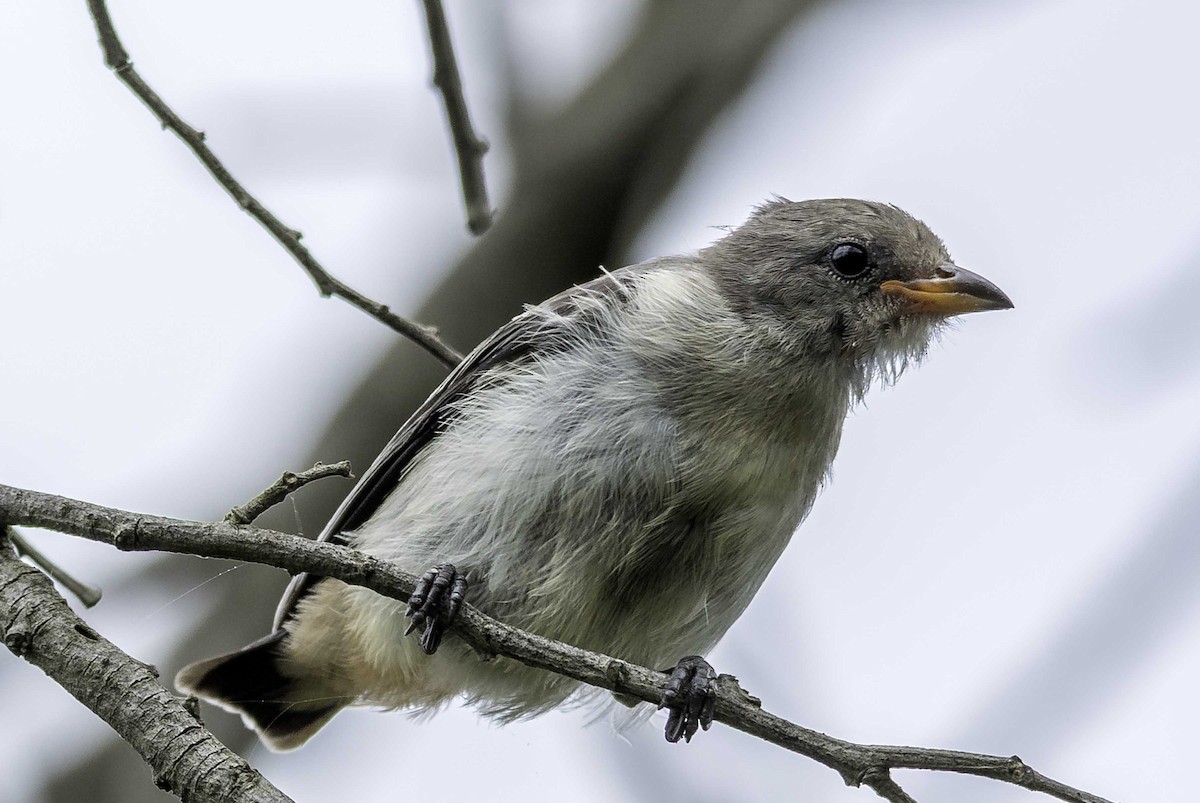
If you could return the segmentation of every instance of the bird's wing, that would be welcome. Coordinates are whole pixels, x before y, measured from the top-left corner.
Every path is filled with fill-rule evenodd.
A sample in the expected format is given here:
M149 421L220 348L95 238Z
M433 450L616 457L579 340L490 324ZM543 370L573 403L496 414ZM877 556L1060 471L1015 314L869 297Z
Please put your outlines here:
M562 346L571 330L589 323L579 301L585 299L599 301L602 307L618 306L629 299L626 282L654 268L654 263L645 263L606 273L594 280L572 288L517 316L501 327L466 356L433 393L404 424L363 475L334 514L317 540L347 544L343 533L354 530L370 517L399 482L416 455L431 442L454 416L453 404L470 390L484 372L499 365L528 359L533 355L549 353ZM281 599L275 618L276 630L286 621L298 602L319 578L304 573L294 577Z

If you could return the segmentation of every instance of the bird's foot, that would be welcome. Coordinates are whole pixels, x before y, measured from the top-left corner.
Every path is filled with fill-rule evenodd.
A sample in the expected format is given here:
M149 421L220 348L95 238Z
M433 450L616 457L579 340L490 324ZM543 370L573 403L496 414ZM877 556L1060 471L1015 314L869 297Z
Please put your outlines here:
M447 628L454 620L464 599L468 584L465 575L459 573L453 564L443 563L432 568L422 576L409 599L406 615L411 621L405 632L405 636L423 627L420 642L422 650L427 654L435 653Z
M658 708L666 707L669 713L664 734L668 742L675 743L681 738L688 742L700 727L707 730L712 726L717 689L717 674L713 668L703 657L694 655L681 658L671 673Z

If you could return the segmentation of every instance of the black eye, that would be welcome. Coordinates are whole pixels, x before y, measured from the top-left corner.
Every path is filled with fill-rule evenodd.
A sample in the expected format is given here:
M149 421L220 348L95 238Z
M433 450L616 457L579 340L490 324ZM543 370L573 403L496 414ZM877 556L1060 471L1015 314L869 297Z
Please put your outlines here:
M834 270L843 277L850 278L855 278L865 273L871 266L870 256L865 248L855 243L842 243L833 248L829 256L830 262Z

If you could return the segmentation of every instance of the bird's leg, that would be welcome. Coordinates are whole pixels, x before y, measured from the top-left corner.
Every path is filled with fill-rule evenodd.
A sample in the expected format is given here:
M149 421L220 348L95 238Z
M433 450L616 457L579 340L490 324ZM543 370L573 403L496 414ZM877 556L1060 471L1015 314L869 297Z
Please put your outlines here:
M468 587L466 576L459 573L453 564L443 563L432 568L422 576L409 599L408 607L405 616L412 620L405 632L405 636L424 626L420 641L421 649L428 655L436 652L446 628L452 623L458 612Z
M681 658L671 673L658 708L666 707L669 713L664 734L668 742L675 743L681 738L689 742L699 728L710 729L713 720L717 689L717 674L711 665L701 656L692 655Z

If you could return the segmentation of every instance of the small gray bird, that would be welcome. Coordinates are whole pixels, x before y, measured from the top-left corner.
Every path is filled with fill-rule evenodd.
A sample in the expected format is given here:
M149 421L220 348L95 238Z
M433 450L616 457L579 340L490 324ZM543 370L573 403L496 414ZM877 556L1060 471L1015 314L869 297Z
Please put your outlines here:
M846 413L876 379L890 381L923 352L949 316L1013 306L996 285L952 263L944 245L925 225L894 206L856 200L775 201L760 206L745 224L695 255L655 259L618 270L527 309L477 347L403 426L343 503L321 536L425 575L407 606L337 580L299 576L279 606L273 634L237 652L193 664L177 675L176 686L239 713L270 748L299 747L343 707L354 704L432 712L460 695L484 714L505 721L540 714L584 693L569 679L501 658L483 663L461 642L441 636L464 598L501 621L542 635L671 673L665 695L667 740L687 739L711 723L716 674L703 658L745 609L811 506L833 462Z

